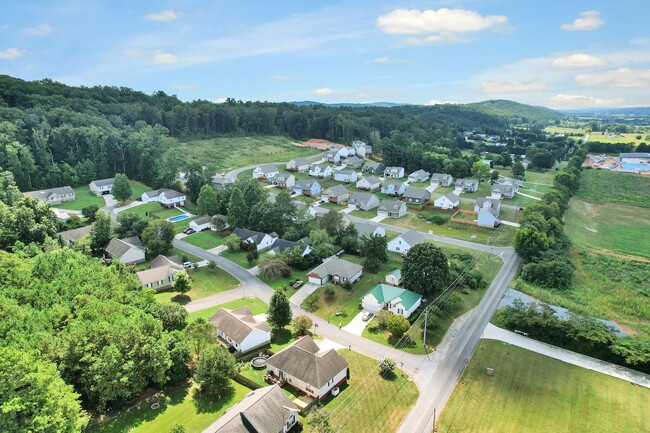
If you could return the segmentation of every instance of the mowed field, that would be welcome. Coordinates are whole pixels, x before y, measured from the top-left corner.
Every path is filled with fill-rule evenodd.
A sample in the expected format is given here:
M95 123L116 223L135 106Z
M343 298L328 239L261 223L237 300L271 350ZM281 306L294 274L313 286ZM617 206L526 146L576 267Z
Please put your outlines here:
M613 143L633 143L637 145L642 142L647 141L645 137L649 134L646 133L627 133L617 134L610 138L608 134L601 132L590 132L588 141L592 142Z
M576 198L598 203L617 203L626 205L650 208L650 176L645 176L626 173L613 172L602 170L583 170L581 177L581 182L580 187L575 196Z
M513 346L492 340L483 340L479 344L463 375L441 415L438 431L444 433L520 433L562 433L610 431L625 432L650 432L650 418L646 409L650 406L650 391L642 387L550 358ZM494 368L494 376L486 376L486 367Z
M227 170L260 163L285 162L297 157L303 157L316 154L319 150L295 146L289 138L273 136L261 136L259 137L247 137L219 138L189 141L180 144L179 147L187 161L206 166L212 170Z

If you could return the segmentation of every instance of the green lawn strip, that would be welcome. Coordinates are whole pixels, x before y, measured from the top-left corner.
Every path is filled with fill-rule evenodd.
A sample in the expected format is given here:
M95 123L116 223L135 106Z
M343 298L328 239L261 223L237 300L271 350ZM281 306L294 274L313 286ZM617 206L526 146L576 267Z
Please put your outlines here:
M290 275L286 277L283 277L271 280L261 279L265 282L275 290L282 290L289 286L289 282L297 280L301 280L305 283L307 280L306 271L302 271L293 269ZM294 294L296 290L292 288L288 288L290 289L285 290L285 294L290 297Z
M224 308L233 310L244 307L248 307L254 315L262 314L268 312L268 305L256 297L244 297L225 303L217 305L201 310L189 313L188 322L190 322L198 318L203 318L208 319L215 314L217 310Z
M255 266L257 263L250 264L247 259L247 252L243 251L236 251L224 250L220 255L225 258L233 262L238 264L244 268L249 269Z
M142 193L153 190L150 187L138 181L133 180L129 180L131 187L132 194L131 195L131 199L134 200L142 196Z
M460 195L461 198L477 199L478 198L487 197L491 195L492 185L488 182L480 182L479 186L477 191L472 193L469 192L465 192ZM437 189L433 192L438 192Z
M551 169L543 171L531 170L526 170L523 179L528 182L540 183L549 184L553 184L553 179L555 175L559 173L562 168L567 165L567 162L560 162ZM495 167L494 169L498 171L501 176L513 177L511 168Z
M580 186L574 197L596 203L615 203L624 205L635 206L650 208L650 177L626 173L620 173L603 170L583 170L581 176Z
M190 235L183 238L183 242L184 241L203 249L208 250L216 247L222 245L224 240L226 236L218 234L210 230Z
M386 230L386 238L387 242L389 242L400 235L400 233L395 231L390 230Z
M372 209L374 210L367 211L359 210L355 210L349 213L350 217L351 216L367 219L371 219L377 216L377 212L376 209Z
M294 195L293 197L292 195L292 200L300 201L305 203L310 204L314 203L317 200L314 198L309 196L301 195Z
M58 205L54 205L53 207L69 210L77 210L79 211L88 206L95 205L101 208L101 207L105 206L105 199L101 196L97 196L91 192L89 186L86 185L73 188L75 193L76 201L64 202Z
M638 411L633 408L650 407L650 394L647 389L637 386L631 386L628 382L611 377L494 340L482 340L479 344L441 415L439 431L444 433L471 432L527 433L612 431L631 432L650 431L650 418L645 410ZM494 368L494 375L489 377L486 373L486 367Z
M544 131L551 133L564 134L576 134L583 135L585 134L585 130L580 128L564 127L560 126L549 126L544 129Z
M436 187L434 191L432 191L436 194L440 194L443 195L453 191L455 190L455 186L453 185L448 187L440 186Z
M190 302L212 295L229 290L233 289L239 286L239 281L231 275L220 268L210 269L207 267L187 270L192 278L192 289L189 293L181 294L169 290L156 293L157 300L161 302L168 303L175 302L184 305Z
M212 396L193 397L194 388L187 384L180 386L170 386L140 402L128 408L122 409L105 420L94 420L86 430L87 433L154 433L167 432L176 424L184 425L186 433L200 433L223 414L226 410L243 399L250 389L231 380L232 390L219 398ZM161 406L157 409L151 408L152 403L157 403Z
M184 213L179 210L174 208L167 209L159 203L147 203L132 207L121 212L122 213L129 213L136 214L143 218L156 219L166 219L170 217L181 215Z
M346 208L346 206L342 206L334 203L328 202L322 204L318 207L331 210L338 212Z
M252 178L252 174L254 169L249 169L241 172L237 175L237 179L244 180L250 179Z

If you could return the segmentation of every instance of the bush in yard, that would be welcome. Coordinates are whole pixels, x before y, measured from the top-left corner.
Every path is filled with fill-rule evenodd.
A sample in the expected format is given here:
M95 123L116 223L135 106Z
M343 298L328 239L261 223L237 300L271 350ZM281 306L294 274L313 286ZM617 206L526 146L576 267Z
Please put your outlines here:
M208 269L213 270L217 268L217 263L215 261L211 260L210 260L207 265Z
M271 280L276 279L282 277L288 277L291 273L291 268L287 264L282 256L278 256L276 257L266 257L261 260L258 265L259 272L259 276L267 280Z
M199 385L202 393L214 394L219 395L229 390L231 386L230 380L236 372L236 365L234 357L224 348L219 346L212 346L201 352L199 356L193 378L195 382Z
M454 291L449 295L445 297L440 301L439 306L441 310L449 312L454 310L459 307L463 304L463 298L459 293ZM432 305L428 308L437 308Z
M304 308L308 311L310 312L314 312L318 310L318 305L317 305L319 300L318 296L314 293L312 293L303 300L302 307Z
M313 325L312 320L306 316L302 315L294 318L292 322L292 325L296 335L306 335Z
M431 330L436 329L440 324L440 320L439 316L441 312L438 308L434 306L430 306L426 311L426 329ZM424 320L423 325L424 327Z
M449 223L449 219L444 217L445 216L438 215L434 215L429 218L429 219L431 223L438 225L442 225L447 223L448 221Z
M396 367L396 362L393 360L389 358L383 358L379 365L379 372L382 377L386 378L390 377L394 375L394 371Z
M410 327L410 325L407 319L400 315L394 315L387 321L387 328L388 330L394 338L399 338L403 336L407 332Z
M307 422L311 428L312 433L337 433L338 429L331 425L330 416L328 412L321 406L316 406L309 411L307 418Z
M247 260L249 264L251 264L259 258L259 254L258 251L254 250L253 251L249 251L247 254Z
M324 291L325 298L330 301L332 301L336 296L336 292L334 286L331 284L327 284L324 288L323 293Z
M88 223L89 221L91 223L95 221L97 211L100 209L99 206L95 205L91 205L82 209L81 212L84 217L88 219Z
M392 313L387 310L382 310L377 313L375 318L373 322L377 323L380 329L386 329L388 324L389 319L393 316L393 313Z
M380 325L379 324L376 320L372 320L367 326L366 329L371 333L378 333L381 329Z
M176 424L170 429L170 433L186 433L186 430L184 426L180 424Z
M286 327L291 322L292 314L288 299L284 293L279 291L275 291L272 296L270 302L267 321L272 327L277 329Z
M224 238L224 243L230 251L238 251L240 248L241 243L241 239L236 235L232 234Z

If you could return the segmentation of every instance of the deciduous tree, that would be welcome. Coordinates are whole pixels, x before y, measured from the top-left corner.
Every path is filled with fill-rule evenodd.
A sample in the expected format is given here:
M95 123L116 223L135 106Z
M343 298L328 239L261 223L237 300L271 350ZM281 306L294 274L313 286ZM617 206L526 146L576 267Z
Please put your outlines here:
M112 237L112 225L110 216L104 212L101 211L96 213L96 219L92 226L91 230L92 246L93 250L103 249L108 244Z
M201 392L211 394L220 395L228 391L231 387L231 378L236 374L236 365L234 357L224 348L220 346L211 346L199 354L196 369L194 373L194 380L200 387Z
M115 175L113 184L112 189L112 194L117 201L122 202L126 201L131 197L132 191L130 183L128 178L125 174L119 173Z
M174 275L174 279L172 283L172 290L179 293L183 294L189 292L192 288L192 281L189 275L184 271L179 271Z
M172 242L175 234L173 224L166 220L154 220L149 222L142 234L142 241L149 255L154 257L160 254L166 254L172 246Z
M423 295L436 295L442 292L448 286L450 277L448 260L440 248L429 242L425 242L412 247L409 251L403 263L402 272L404 288Z

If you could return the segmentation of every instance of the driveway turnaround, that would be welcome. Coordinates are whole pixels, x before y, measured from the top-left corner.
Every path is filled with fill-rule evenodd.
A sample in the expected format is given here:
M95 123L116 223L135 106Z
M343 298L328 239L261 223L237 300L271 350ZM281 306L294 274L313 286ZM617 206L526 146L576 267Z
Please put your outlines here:
M341 329L355 335L361 336L364 330L370 321L363 321L362 318L363 315L366 310L363 310L356 315L350 322L350 323Z

